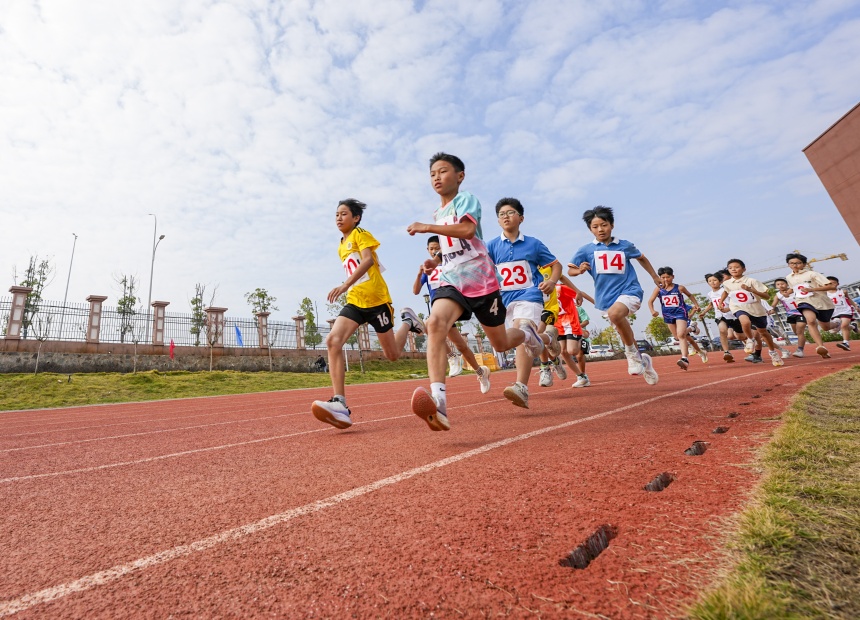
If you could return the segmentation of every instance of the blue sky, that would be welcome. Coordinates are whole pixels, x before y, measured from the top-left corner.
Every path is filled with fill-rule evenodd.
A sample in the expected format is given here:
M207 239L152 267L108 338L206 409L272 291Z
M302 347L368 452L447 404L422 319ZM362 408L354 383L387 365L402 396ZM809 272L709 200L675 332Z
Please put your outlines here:
M53 260L57 271L44 297L63 300L74 233L78 235L68 300L80 302L93 293L118 298L117 274L137 275L146 303L155 212L162 240L156 255L152 298L170 301L169 311L186 312L197 281L217 288L215 302L235 317L251 314L242 294L261 286L278 298L276 317L289 318L306 295L324 311L325 294L342 280L333 215L339 198L357 197L370 205L363 224L381 241L380 256L396 307L424 305L410 290L426 241L404 233L410 221L428 220L438 201L429 184L428 159L436 150L457 153L467 164L465 185L483 203L485 238L499 233L492 207L502 196L517 196L526 205L525 233L539 237L565 263L590 237L579 216L598 203L615 208L618 235L634 241L656 266L672 265L680 282L691 283L738 256L752 269L784 264L784 254L796 247L812 258L845 251L851 260L821 263L821 270L848 282L860 279L860 250L801 150L859 101L860 5L848 0L750 2L518 1L427 2L367 1L105 1L7 0L0 5L0 263L5 291L33 253ZM592 290L587 275L576 283ZM788 271L761 273L762 280Z

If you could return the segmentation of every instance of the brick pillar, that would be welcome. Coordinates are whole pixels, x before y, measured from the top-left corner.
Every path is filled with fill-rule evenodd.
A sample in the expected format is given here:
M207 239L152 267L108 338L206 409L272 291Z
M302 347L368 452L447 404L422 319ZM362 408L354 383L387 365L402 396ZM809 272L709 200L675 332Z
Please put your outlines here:
M304 326L304 322L307 318L303 315L298 315L291 318L295 321L296 341L296 349L301 350L306 349L305 342Z
M21 338L24 316L24 312L27 298L32 289L31 287L13 286L8 290L12 295L12 300L5 338L12 340L17 340Z
M92 295L86 298L90 305L86 335L86 342L91 343L99 343L100 339L100 333L102 309L103 302L107 299L107 296Z
M369 329L368 324L364 323L358 327L358 343L360 351L370 351L371 347L370 344Z
M171 302L159 301L153 301L151 305L153 309L152 338L152 345L164 345L165 320L166 307Z
M268 332L268 318L271 314L268 312L260 312L256 314L259 346L262 349L269 349Z
M483 354L484 353L483 344L483 338L477 334L476 333L474 337L475 337L479 354ZM464 337L465 339L465 334ZM468 344L468 339L467 342Z
M417 351L415 341L415 333L410 331L408 334L407 341L408 345L408 349L410 353L414 353Z
M208 343L215 347L224 347L224 330L225 322L224 318L227 308L214 307L204 308L207 316L207 322L206 326Z

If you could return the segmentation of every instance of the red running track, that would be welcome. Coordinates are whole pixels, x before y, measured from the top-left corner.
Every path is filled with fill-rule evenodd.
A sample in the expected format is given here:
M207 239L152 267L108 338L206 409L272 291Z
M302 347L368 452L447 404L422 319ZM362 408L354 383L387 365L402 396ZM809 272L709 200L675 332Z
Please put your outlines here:
M860 355L833 350L834 359L788 359L785 367L694 360L688 372L677 369L674 356L654 359L661 383L653 387L627 374L624 360L589 365L592 388L571 390L571 380L541 389L533 376L531 410L516 409L500 396L513 372L494 373L491 393L482 396L473 375L449 381L450 432L432 432L408 410L411 391L426 380L349 387L355 426L343 432L318 423L309 412L310 400L329 397L326 389L47 410L0 413L0 616L52 618L201 617L479 617L488 615L636 618L674 616L693 600L721 564L726 519L738 511L758 479L752 463L756 449L770 437L790 399L805 383L856 363ZM564 559L604 524L618 531L605 550L585 569L574 569ZM664 472L675 480L660 493L642 487ZM705 454L690 457L683 452L697 440L709 442Z

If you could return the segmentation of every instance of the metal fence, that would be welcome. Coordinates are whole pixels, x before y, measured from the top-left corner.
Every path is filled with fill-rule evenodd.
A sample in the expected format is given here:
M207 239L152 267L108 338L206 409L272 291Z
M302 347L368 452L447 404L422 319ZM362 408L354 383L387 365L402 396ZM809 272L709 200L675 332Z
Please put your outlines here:
M23 339L82 342L86 342L86 331L89 314L89 304L63 303L41 300L34 312L28 315L21 335ZM122 315L115 307L103 306L101 316L100 343L146 343L148 323L150 338L152 314L138 311L130 315ZM189 313L165 313L164 343L172 342L177 346L208 346L206 328ZM256 320L252 318L225 317L222 338L225 347L259 348L259 340ZM268 324L269 344L272 348L285 349L296 349L296 322L284 322L269 319ZM309 331L305 325L305 348L325 350L325 339L331 329L326 325L316 327L316 332ZM2 297L0 301L0 327L5 335L12 301L10 297ZM382 350L372 328L369 332L371 350ZM416 344L418 351L425 351L425 338L417 337Z

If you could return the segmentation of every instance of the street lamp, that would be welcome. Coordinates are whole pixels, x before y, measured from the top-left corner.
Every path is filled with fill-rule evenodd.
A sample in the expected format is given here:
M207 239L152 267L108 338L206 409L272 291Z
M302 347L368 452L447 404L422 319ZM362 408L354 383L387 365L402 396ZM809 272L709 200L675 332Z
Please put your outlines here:
M73 243L72 253L71 254L70 263L64 297L58 339L62 339L63 335L62 333L67 300L68 291L72 267L76 243L78 236L74 233L72 233L74 238Z
M423 297L427 306L428 315L428 317L431 311L430 300L430 295L428 294L424 294Z
M157 231L157 216L153 213L148 214L154 217L154 223L153 242L151 262L151 268L148 300L146 310L146 320L145 341L149 342L150 313L154 267L155 254L158 244L166 237L163 234L156 239Z

